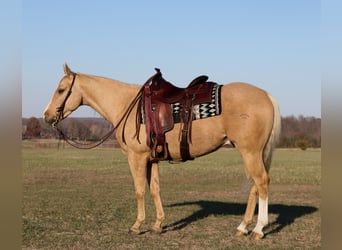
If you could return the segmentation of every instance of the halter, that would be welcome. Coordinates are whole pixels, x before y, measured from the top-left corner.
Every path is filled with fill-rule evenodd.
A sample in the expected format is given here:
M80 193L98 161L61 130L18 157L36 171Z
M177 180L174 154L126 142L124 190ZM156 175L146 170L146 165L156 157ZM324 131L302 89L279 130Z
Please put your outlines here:
M72 73L73 75L73 79L71 85L65 98L61 105L56 109L57 113L56 120L53 124L53 127L56 127L58 123L58 122L62 120L64 116L64 111L65 105L67 101L72 92L72 90L76 77L77 74L76 73Z

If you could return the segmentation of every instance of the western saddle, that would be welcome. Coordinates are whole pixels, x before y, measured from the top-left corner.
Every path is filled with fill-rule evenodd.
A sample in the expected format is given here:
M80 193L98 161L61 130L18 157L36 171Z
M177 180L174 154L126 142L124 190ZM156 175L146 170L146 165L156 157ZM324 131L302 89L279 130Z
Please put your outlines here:
M211 102L212 98L212 92L213 88L216 83L208 82L208 77L204 75L197 77L189 84L187 88L179 88L164 79L163 78L159 68L155 68L157 73L147 80L143 87L143 94L142 105L143 105L147 139L146 143L152 150L151 159L155 161L172 159L168 153L168 146L166 140L165 133L173 129L174 124L172 104L176 103L180 103L181 107L180 113L181 123L180 153L182 161L193 160L189 151L189 141L191 144L191 130L193 110L194 105Z

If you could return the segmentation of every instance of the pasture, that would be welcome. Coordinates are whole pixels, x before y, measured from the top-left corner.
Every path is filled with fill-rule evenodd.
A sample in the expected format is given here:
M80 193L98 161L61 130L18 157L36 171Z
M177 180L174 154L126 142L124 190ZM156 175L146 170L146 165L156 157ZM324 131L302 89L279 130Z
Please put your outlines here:
M303 151L295 149L276 149L270 173L271 179L269 201L269 224L265 229L265 238L256 242L248 237L234 238L235 230L241 221L244 213L247 195L244 187L246 180L241 159L236 150L223 148L213 153L190 162L176 164L160 163L161 194L166 216L163 233L159 235L149 233L149 227L154 223L155 211L147 188L146 191L146 222L140 235L128 234L128 228L134 223L136 214L136 202L133 184L126 158L119 149L101 148L82 150L72 148L62 143L58 146L57 141L23 141L22 148L23 191L22 214L23 231L22 249L248 249L321 249L321 219L320 212L321 190L321 151L310 149Z

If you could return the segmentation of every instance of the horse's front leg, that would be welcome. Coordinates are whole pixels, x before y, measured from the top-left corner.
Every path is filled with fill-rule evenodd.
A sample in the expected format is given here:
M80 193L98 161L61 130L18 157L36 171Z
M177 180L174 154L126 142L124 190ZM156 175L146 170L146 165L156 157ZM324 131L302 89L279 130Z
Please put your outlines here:
M158 163L150 163L148 164L147 173L147 178L150 190L151 195L153 199L156 211L156 221L152 228L152 231L156 233L161 233L162 231L162 222L164 221L165 217L165 216L160 196L159 174L159 169Z
M133 178L135 188L135 192L137 201L137 216L136 221L130 229L131 230L128 231L133 232L138 234L141 233L140 227L145 221L145 202L144 198L145 194L146 182L147 158L145 161L144 159L141 155L133 154L129 154L128 156L128 160L130 168L131 173Z

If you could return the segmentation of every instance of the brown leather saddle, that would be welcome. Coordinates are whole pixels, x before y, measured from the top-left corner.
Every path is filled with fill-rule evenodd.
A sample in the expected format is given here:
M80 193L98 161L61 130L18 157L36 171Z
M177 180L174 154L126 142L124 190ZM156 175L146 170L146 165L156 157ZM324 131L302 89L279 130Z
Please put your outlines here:
M191 144L191 132L192 114L194 105L211 102L212 98L212 91L216 83L208 82L208 77L204 75L197 77L189 84L187 88L180 88L163 79L160 69L156 68L157 73L147 80L143 87L143 104L147 137L147 145L152 148L152 152L151 159L157 161L171 159L168 153L168 149L166 140L165 133L173 129L174 125L172 106L175 103L180 103L182 107L180 112L181 124L180 149L181 158L184 161L193 159L190 154L189 149L189 141Z

